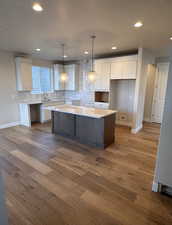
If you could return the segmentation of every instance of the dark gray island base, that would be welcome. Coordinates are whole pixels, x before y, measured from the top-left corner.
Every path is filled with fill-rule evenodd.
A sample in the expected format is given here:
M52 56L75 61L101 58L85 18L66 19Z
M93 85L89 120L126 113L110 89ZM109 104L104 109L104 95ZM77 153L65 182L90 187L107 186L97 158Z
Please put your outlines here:
M100 118L96 118L78 115L62 112L56 111L52 111L52 132L55 134L70 138L79 142L87 145L99 148L105 148L115 142L115 113Z

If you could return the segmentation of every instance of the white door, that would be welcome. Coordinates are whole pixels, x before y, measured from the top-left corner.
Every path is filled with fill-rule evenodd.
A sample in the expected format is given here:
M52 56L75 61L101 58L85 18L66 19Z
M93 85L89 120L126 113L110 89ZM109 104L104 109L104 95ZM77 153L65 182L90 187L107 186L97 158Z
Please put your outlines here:
M161 123L162 121L163 114L164 108L165 99L167 83L169 67L169 63L159 63L157 66L156 72L155 83L154 93L152 109L152 122Z

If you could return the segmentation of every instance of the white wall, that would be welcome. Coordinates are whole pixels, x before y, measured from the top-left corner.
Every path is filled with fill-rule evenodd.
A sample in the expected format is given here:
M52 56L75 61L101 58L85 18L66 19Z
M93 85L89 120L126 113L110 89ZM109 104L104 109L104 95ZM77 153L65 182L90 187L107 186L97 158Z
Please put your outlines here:
M32 58L32 65L36 66L40 66L45 67L43 66L48 67L52 67L53 65L53 61L40 59L34 58Z
M172 187L172 137L172 89L172 61L171 59L170 64L169 74L168 76L167 89L165 101L165 105L164 109L163 120L161 127L161 129L160 140L158 149L156 165L154 183L159 183Z
M155 62L155 58L149 51L145 49L139 48L138 59L137 76L135 90L135 94L134 113L134 121L133 128L132 132L136 133L138 130L142 128L142 124L144 115L144 105L145 101L146 85L147 78L148 66L150 64L154 64Z
M14 98L14 97L16 93L16 86L15 67L13 54L4 52L0 52L0 127L1 127L6 124L13 123L15 123L19 121L19 115L18 104L15 103Z
M14 125L19 123L19 110L17 101L25 99L36 98L41 98L41 96L37 95L31 95L30 92L20 92L20 93L16 91L16 75L15 68L14 55L11 53L6 52L1 50L0 55L0 128L6 127L6 126L15 124ZM32 64L34 65L41 66L52 67L53 63L52 61L45 60L34 58L32 60ZM61 97L59 98L64 98L64 93L53 93L52 96L54 98Z

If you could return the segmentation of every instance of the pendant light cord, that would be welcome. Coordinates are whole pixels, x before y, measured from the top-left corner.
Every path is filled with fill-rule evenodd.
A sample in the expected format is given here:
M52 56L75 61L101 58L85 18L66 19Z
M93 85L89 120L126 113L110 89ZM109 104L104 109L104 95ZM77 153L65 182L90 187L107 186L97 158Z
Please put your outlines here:
M92 73L94 71L94 67L93 69L94 65L94 41L96 37L94 34L92 37L91 35L92 41L92 54L91 61Z
M63 73L64 71L64 44L62 44L62 48L63 60Z

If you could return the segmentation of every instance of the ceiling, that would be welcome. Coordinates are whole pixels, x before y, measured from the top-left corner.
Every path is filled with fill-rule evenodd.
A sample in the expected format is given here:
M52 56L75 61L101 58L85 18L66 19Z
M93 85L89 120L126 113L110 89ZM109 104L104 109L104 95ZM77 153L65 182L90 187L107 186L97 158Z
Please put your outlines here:
M42 0L44 11L39 13L32 10L32 0L0 0L0 49L15 52L30 54L36 57L52 60L60 60L62 55L61 44L66 43L66 49L67 59L70 60L88 57L84 55L84 50L90 51L90 35L94 34L97 36L95 46L95 51L96 55L135 49L139 47L143 47L148 49L158 56L169 56L172 49L172 43L169 39L172 34L172 28L171 24L172 18L172 0ZM144 27L137 29L132 25L139 20L143 21ZM118 50L111 50L112 45L118 46ZM40 52L35 51L36 48L41 48Z

